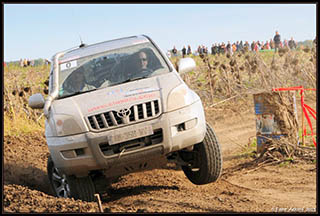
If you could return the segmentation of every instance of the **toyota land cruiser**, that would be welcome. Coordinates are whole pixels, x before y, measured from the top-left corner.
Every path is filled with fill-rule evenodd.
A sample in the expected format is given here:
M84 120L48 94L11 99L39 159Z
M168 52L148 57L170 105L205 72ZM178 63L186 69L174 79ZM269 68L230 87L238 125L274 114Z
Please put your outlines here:
M181 58L175 67L168 58L148 36L142 35L112 40L91 45L83 45L53 55L49 79L49 93L46 99L39 93L32 95L29 99L29 107L36 109L43 109L45 117L45 135L50 154L47 165L47 170L50 184L57 197L71 197L93 202L95 193L101 193L111 184L112 180L126 174L149 169L159 168L169 162L174 162L180 166L188 179L196 185L206 184L216 181L222 173L222 160L219 143L212 128L206 121L202 103L198 95L187 86L179 75L194 70L196 65L192 58Z

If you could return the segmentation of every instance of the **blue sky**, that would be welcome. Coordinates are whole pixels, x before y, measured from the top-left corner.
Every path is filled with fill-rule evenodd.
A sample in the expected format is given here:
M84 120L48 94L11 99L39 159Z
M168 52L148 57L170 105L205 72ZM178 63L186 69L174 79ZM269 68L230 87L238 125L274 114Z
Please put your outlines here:
M11 61L23 58L35 59L40 58L50 58L57 52L76 46L80 44L79 34L86 45L127 36L145 34L149 36L165 51L171 49L175 45L177 49L181 49L185 45L190 44L194 51L199 44L211 47L212 43L228 42L260 40L264 41L272 39L277 29L283 39L289 39L293 37L297 42L315 38L316 32L316 4L4 4L4 61Z

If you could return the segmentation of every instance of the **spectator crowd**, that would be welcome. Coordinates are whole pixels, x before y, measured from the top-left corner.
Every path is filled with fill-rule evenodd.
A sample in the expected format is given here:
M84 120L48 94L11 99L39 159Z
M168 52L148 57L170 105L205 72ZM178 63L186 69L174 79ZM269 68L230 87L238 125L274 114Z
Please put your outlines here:
M20 67L29 67L29 66L33 67L37 65L39 65L39 64L39 60L34 61L36 60L22 59L20 59L19 63ZM40 63L41 64L49 65L50 63L51 62L47 59L41 60L42 63Z
M35 62L33 61L35 60L23 59L24 60L20 59L19 63L20 61L20 66L23 67L32 66L33 67Z
M205 55L209 54L209 50L212 55L228 54L227 53L231 55L236 52L243 51L250 51L257 52L265 50L266 51L268 50L277 52L281 48L286 48L292 50L297 49L297 44L292 36L290 40L284 39L282 42L280 35L277 30L275 36L269 40L265 41L253 41L250 43L247 41L243 42L242 40L231 43L229 40L226 45L224 42L212 44L211 49L203 45L199 45L195 51L192 51L190 45L188 45L187 49L185 45L181 50L181 54L183 58L184 57L191 54L196 55ZM178 51L174 45L173 50L169 50L168 55L178 56Z

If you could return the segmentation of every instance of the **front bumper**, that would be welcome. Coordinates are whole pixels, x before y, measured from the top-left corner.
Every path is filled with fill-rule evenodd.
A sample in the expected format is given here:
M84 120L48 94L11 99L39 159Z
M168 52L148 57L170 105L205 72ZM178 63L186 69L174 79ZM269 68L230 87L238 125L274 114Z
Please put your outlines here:
M105 131L97 133L89 132L83 134L61 137L47 137L47 141L49 150L56 167L68 175L85 176L92 170L104 170L106 176L110 177L132 172L138 169L147 169L147 163L149 168L155 167L160 164L166 159L165 155L172 152L197 144L203 140L206 132L206 125L203 107L200 100L188 106L168 113L162 113L159 118L135 124L137 127L150 124L155 132L161 130L162 141L154 144L114 154L106 154L101 147L103 143L107 143L107 137L114 132L121 133L126 127L117 128L109 131ZM108 147L108 144L103 145Z

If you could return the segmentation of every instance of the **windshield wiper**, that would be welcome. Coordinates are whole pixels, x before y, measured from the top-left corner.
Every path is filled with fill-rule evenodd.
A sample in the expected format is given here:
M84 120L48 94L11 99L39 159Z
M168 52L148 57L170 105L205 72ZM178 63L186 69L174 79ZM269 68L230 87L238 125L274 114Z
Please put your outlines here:
M147 78L148 76L147 75L145 76L133 78L130 78L122 82L116 83L119 84L125 83L138 80Z
M59 99L65 98L77 95L81 94L86 93L97 90L97 88L96 88L94 89L93 89L85 91L78 91L72 94L59 97Z

